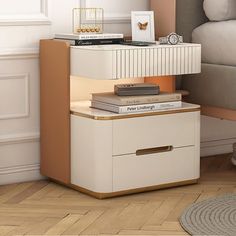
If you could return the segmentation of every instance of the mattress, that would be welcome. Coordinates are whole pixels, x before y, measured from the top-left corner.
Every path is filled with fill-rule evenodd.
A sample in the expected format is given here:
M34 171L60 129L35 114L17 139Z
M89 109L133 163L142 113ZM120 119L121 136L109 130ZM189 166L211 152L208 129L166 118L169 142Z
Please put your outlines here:
M204 24L200 26L194 30L192 36L192 40L194 43L198 43L202 44L202 62L205 63L224 65L232 66L236 66L236 20L229 20L231 21L213 22L209 22Z

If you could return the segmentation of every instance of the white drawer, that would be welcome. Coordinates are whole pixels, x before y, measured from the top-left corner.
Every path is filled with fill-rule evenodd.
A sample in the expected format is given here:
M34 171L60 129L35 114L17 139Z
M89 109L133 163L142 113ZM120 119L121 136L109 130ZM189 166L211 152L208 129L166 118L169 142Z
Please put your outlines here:
M71 75L96 79L109 79L130 78L150 76L175 75L183 74L200 73L201 69L201 45L197 44L182 44L180 45L154 45L146 47L133 47L122 45L109 45L89 46L71 47Z
M132 154L141 149L152 148L166 146L181 147L193 145L195 144L195 126L196 122L199 117L199 112L190 112L188 113L184 113L164 115L144 117L140 118L135 118L116 120L113 121L113 156L117 155Z
M138 156L134 155L129 155L119 156L113 157L113 192L119 191L139 188L177 182L188 180L199 179L199 163L200 157L195 155L195 149L194 145L189 147L177 148L169 152L166 152L148 155Z

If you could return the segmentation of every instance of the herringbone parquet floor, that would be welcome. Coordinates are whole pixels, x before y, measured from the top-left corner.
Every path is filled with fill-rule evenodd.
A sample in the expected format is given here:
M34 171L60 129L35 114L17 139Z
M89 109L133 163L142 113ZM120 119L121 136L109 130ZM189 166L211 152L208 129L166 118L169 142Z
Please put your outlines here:
M191 203L200 201L220 194L236 192L236 167L232 166L229 160L230 155L222 155L213 157L203 158L201 162L201 178L199 184L127 196L104 200L98 200L75 191L48 181L43 181L0 186L0 236L23 235L187 235L182 229L178 222L178 218L183 210Z

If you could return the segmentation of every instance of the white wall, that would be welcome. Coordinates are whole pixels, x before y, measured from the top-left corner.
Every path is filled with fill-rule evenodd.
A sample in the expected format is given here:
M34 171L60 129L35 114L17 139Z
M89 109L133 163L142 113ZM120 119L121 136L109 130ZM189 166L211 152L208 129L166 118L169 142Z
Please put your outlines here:
M148 0L86 0L88 1L71 0L0 0L0 184L4 184L31 180L41 178L39 171L40 156L39 147L40 132L39 121L39 53L39 40L43 38L52 38L55 32L71 32L72 26L72 11L73 7L85 6L90 7L103 7L105 11L106 24L105 28L107 32L122 32L127 35L130 35L130 10L144 10L148 9Z
M131 34L130 18L131 14L130 15L131 10L148 10L149 8L149 0L80 0L82 8L83 7L100 7L104 8L104 15L106 24L105 27L105 31L110 32L122 32L126 35L130 36Z

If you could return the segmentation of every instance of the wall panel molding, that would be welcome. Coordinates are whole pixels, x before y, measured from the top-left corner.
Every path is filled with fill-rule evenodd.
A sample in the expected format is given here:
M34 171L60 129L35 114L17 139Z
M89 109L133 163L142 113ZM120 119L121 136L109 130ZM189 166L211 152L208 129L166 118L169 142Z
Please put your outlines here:
M48 0L40 0L40 9L41 7L40 11L44 16L48 17L49 16L48 13Z
M22 81L24 88L24 108L21 110L23 111L18 111L14 112L14 110L10 111L3 111L0 109L0 120L16 119L21 118L26 118L30 116L30 105L29 90L30 92L29 83L29 74L17 74L13 75L0 75L0 81L2 84L5 80L6 81L12 80L12 84L15 79L15 81L22 80L23 82ZM0 94L0 98L1 98L0 105L1 103L4 108L4 103L3 105L4 102L10 103L10 99L8 99L8 96L4 99L4 97L1 97L5 95ZM11 96L12 98L12 104L6 105L5 106L12 107L14 102L13 99L13 96ZM11 91L9 91L8 95L12 95L11 94ZM15 99L14 100L18 100L18 99L16 96ZM21 93L19 92L21 95L22 91L21 90ZM17 94L14 94L15 97ZM3 108L2 108L3 110L5 109ZM5 86L8 87L10 86Z
M38 162L37 164L33 164L25 165L15 166L0 168L0 175L14 174L17 173L21 172L36 171L34 170L39 171L40 167L40 164Z
M12 145L25 143L38 142L40 141L40 133L38 132L34 132L36 133L28 133L20 134L2 135L0 137L0 146L5 145Z
M13 60L30 59L38 59L39 57L39 49L37 48L28 48L10 49L10 48L8 49L0 50L0 60Z
M4 14L0 15L0 26L15 26L34 25L50 25L51 23L48 16L48 1L50 0L38 0L40 5L38 13L34 13L20 14L22 13L14 14Z

